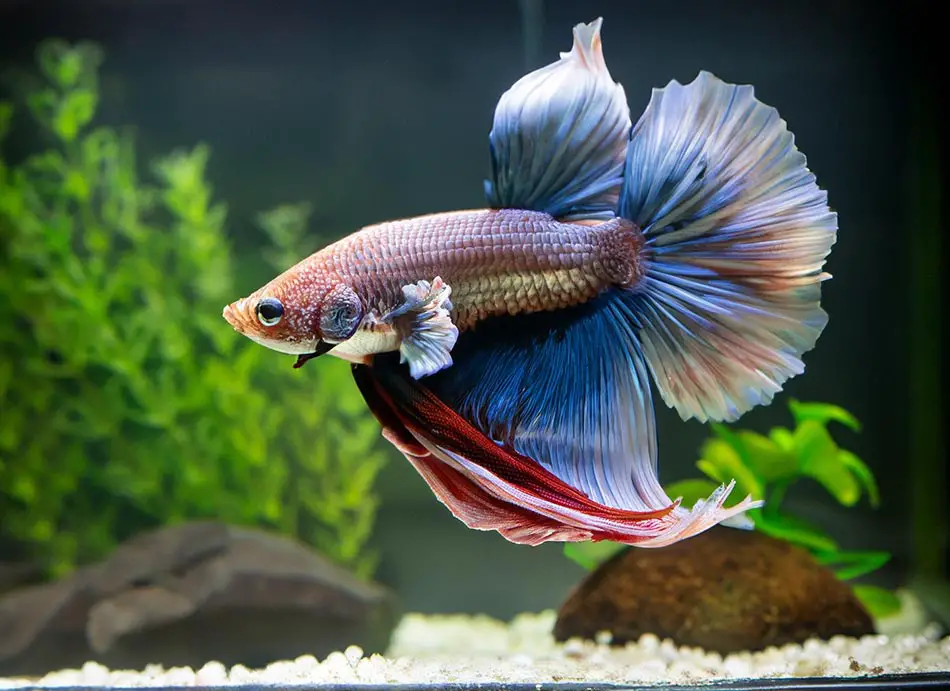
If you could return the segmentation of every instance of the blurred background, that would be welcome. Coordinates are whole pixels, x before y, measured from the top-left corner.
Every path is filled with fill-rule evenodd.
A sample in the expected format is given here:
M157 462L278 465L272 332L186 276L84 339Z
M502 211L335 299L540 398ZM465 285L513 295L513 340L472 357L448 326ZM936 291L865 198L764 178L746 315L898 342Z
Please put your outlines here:
M290 262L361 226L388 219L483 205L482 181L488 171L487 137L496 100L518 77L570 48L572 26L603 15L606 58L613 77L625 87L635 121L654 88L710 70L727 81L754 84L758 98L779 109L839 215L840 235L826 268L835 276L823 289L830 323L799 377L769 406L746 415L740 426L762 431L789 423L790 398L842 405L864 424L859 434L844 430L837 438L871 467L881 487L881 507L843 510L818 487L793 490L787 501L852 549L887 549L895 556L878 577L892 585L919 571L945 574L947 551L946 469L943 424L942 268L934 72L915 37L926 23L911 3L832 0L785 2L482 0L478 2L251 2L244 0L0 0L0 65L4 98L17 105L3 117L2 289L0 293L0 562L34 561L52 576L105 554L118 541L144 528L199 516L269 526L295 535L397 592L405 608L425 612L482 612L499 617L557 606L584 572L555 545L521 548L492 533L471 532L447 512L398 452L380 440L342 363L318 361L297 373L287 357L239 342L219 315L222 305L251 291ZM665 483L692 475L707 429L659 406L660 477Z

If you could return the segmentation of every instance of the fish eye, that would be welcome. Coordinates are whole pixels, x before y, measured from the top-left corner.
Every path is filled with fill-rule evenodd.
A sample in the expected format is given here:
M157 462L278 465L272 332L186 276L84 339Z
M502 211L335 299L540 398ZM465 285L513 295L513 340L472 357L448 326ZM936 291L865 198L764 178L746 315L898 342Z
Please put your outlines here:
M282 303L275 298L264 298L257 304L256 311L259 321L265 326L271 327L279 323L283 315L284 311Z

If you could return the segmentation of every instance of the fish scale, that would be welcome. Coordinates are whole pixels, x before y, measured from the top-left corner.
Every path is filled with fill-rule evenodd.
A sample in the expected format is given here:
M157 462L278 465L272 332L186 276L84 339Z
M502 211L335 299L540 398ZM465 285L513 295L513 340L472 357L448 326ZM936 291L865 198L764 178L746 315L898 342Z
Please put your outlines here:
M545 213L503 209L444 213L372 225L326 248L322 254L331 258L332 271L349 283L365 302L394 308L402 302L402 286L440 277L452 288L453 320L461 331L488 317L563 308L585 302L612 285L628 285L636 280L640 234L635 225L621 218L592 225L560 222Z

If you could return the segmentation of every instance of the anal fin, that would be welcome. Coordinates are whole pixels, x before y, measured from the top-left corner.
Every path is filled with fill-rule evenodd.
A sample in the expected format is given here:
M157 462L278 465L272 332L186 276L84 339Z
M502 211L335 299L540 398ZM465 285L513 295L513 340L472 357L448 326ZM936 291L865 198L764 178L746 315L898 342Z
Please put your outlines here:
M654 509L634 510L604 505L590 498L585 492L565 482L542 465L507 446L492 441L427 388L427 384L413 380L398 363L394 353L378 357L371 366L354 366L353 375L368 405L384 428L384 436L405 455L444 505L470 529L496 530L511 542L534 545L550 541L609 540L646 547L658 547L674 543L757 505L747 500L726 510L723 506L733 484L720 486L707 501L700 500L690 511L667 499Z
M605 539L648 547L670 544L756 506L750 499L727 509L722 505L733 486L725 485L688 511L667 495L656 477L654 428L647 370L636 335L635 293L615 289L584 305L557 312L494 318L463 334L453 352L454 364L421 383L407 373L393 352L375 357L372 367L356 370L374 385L408 435L390 436L425 477L439 497L471 528L495 528L510 540L535 542L554 540Z

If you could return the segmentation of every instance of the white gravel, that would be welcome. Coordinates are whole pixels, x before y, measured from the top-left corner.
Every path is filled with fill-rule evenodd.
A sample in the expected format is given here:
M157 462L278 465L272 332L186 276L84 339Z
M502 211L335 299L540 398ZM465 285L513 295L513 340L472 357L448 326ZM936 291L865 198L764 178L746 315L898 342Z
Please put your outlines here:
M538 683L565 682L662 684L763 677L847 677L894 673L950 671L950 637L941 638L937 626L926 626L922 631L851 639L842 637L750 653L723 656L698 649L676 647L672 642L648 635L624 647L610 648L606 634L598 643L574 640L558 645L551 634L555 613L523 614L507 624L487 617L407 615L398 627L386 657L375 655L366 658L355 645L319 661L311 656L271 664L266 669L252 670L239 665L229 669L214 661L197 670L151 666L142 671L112 671L95 663L87 663L82 669L57 671L37 680L0 679L0 688L75 686L169 686L257 684L291 685L480 682Z

